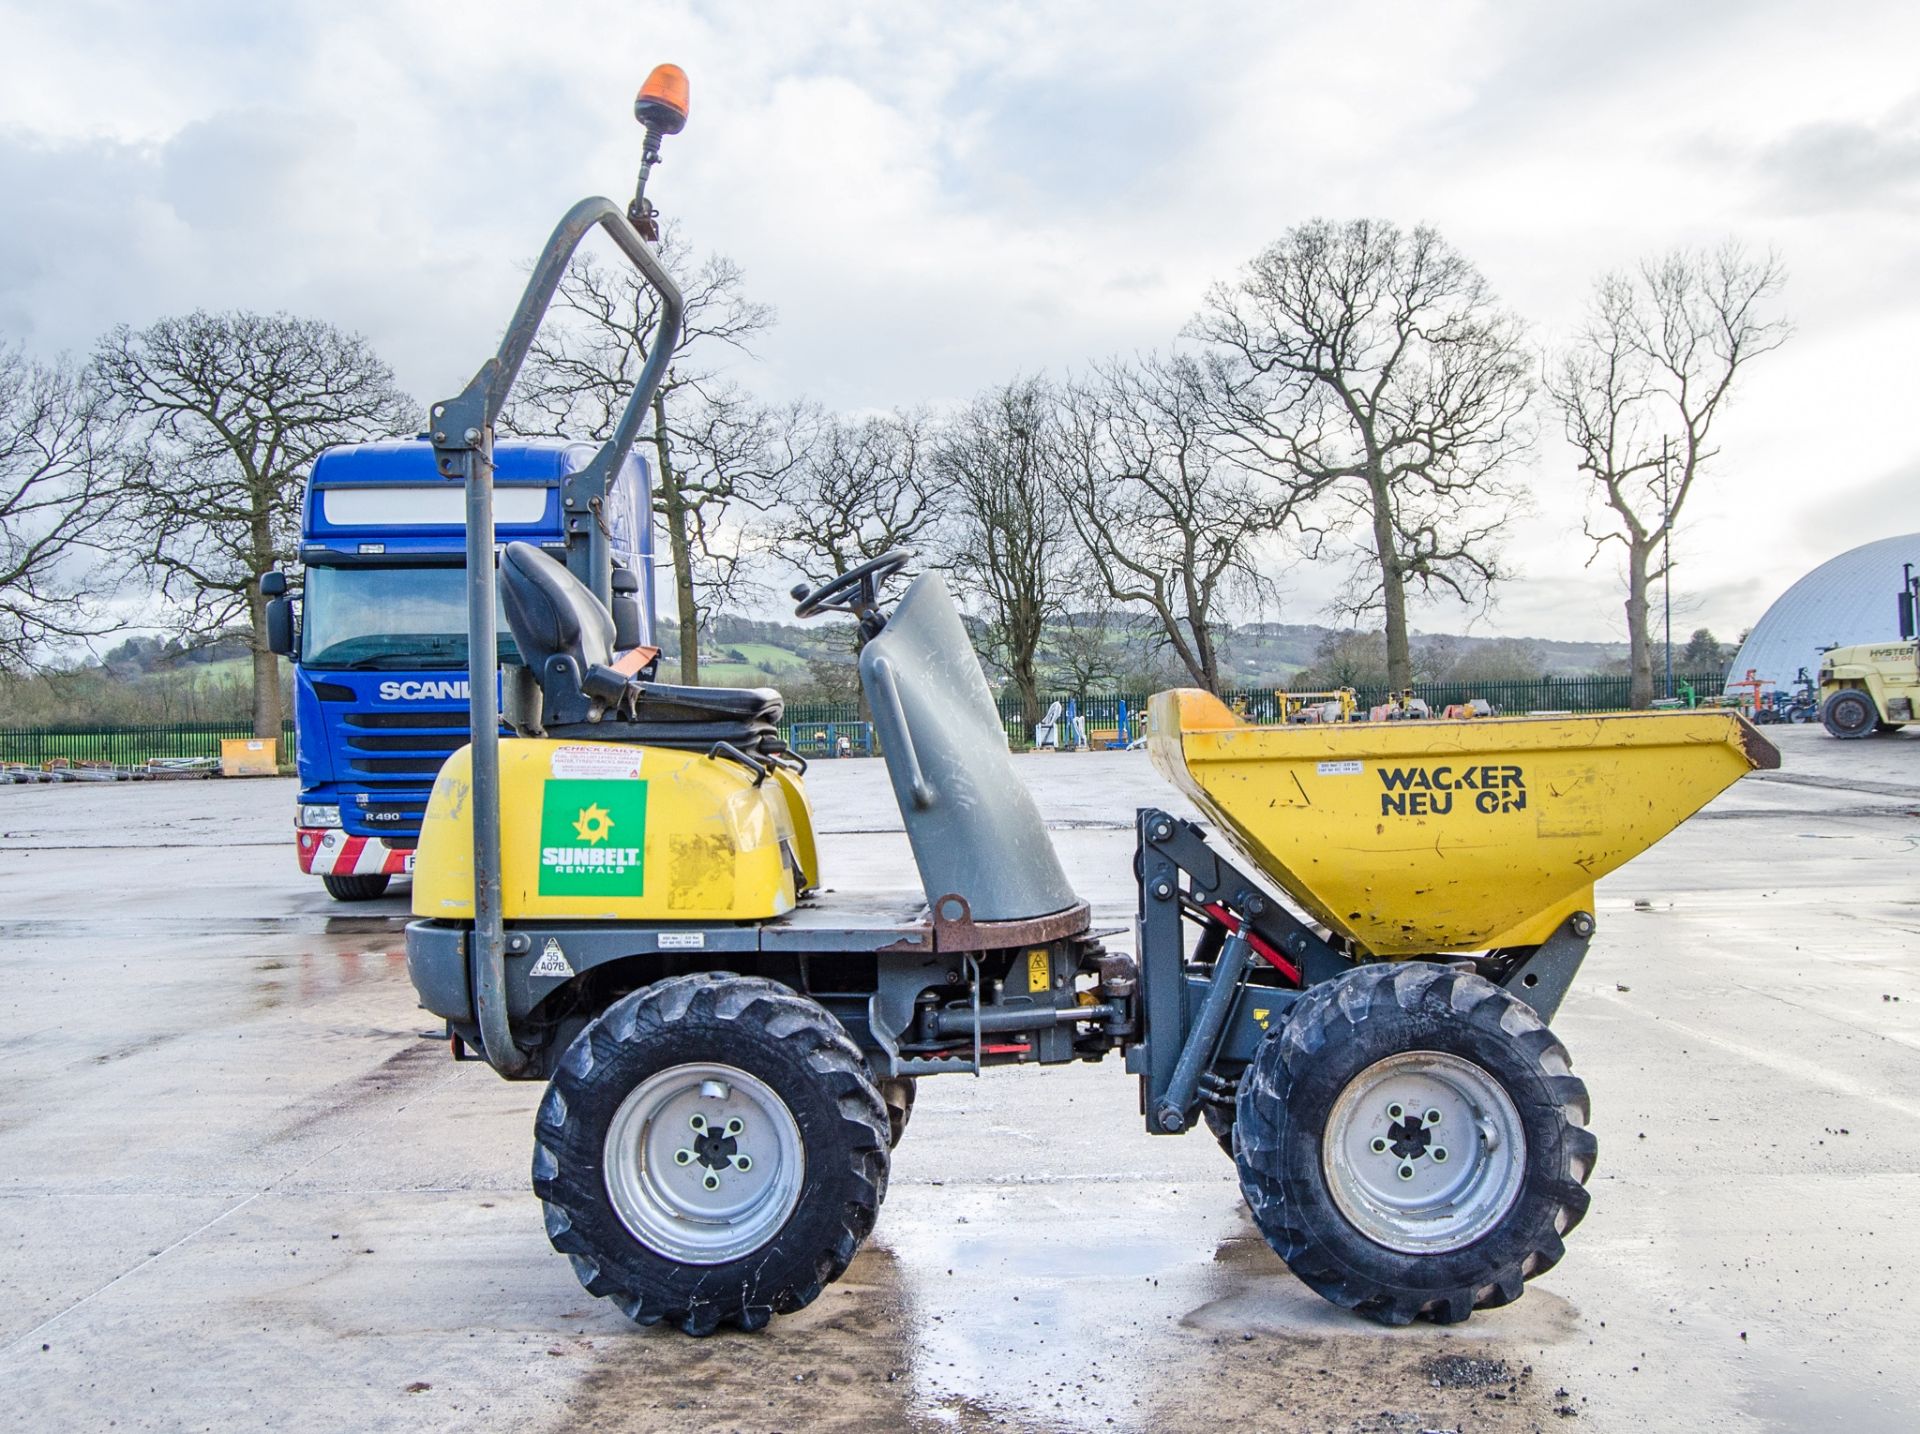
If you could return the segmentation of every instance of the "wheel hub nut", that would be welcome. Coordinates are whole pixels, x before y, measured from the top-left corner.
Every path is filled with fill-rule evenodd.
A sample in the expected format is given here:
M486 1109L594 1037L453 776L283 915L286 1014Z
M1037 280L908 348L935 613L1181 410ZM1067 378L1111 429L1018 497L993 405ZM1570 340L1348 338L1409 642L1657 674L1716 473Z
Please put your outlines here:
M1444 1150L1432 1144L1432 1133L1442 1122L1442 1112L1435 1106L1420 1112L1409 1112L1401 1102L1392 1102L1385 1108L1390 1124L1384 1137L1374 1137L1369 1146L1375 1154L1386 1154L1399 1163L1398 1174L1402 1180L1411 1179L1414 1173L1414 1162L1427 1155L1440 1162L1445 1159Z
M686 1166L696 1162L706 1168L701 1183L710 1191L718 1188L720 1173L730 1169L745 1172L751 1168L751 1158L740 1152L738 1138L744 1131L744 1121L738 1117L730 1117L718 1128L697 1110L688 1117L688 1124L695 1133L693 1148L676 1151L673 1157L677 1165Z

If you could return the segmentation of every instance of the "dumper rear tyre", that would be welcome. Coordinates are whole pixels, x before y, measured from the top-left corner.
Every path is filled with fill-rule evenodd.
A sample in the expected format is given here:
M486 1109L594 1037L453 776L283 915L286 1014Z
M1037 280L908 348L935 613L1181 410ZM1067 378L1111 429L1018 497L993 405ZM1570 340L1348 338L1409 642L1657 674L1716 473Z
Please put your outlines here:
M323 877L323 884L329 895L336 900L348 902L372 900L382 896L388 888L391 876L383 873L365 874L342 874L326 873Z
M1552 1267L1564 1253L1563 1237L1586 1213L1596 1149L1585 1084L1571 1074L1566 1050L1527 1005L1475 974L1431 963L1369 964L1310 991L1260 1047L1240 1086L1235 1154L1243 1192L1262 1235L1298 1277L1331 1302L1392 1326L1423 1317L1448 1324L1519 1298L1525 1281Z
M764 979L701 974L667 980L622 998L579 1034L561 1059L537 1114L532 1186L544 1204L548 1235L590 1293L610 1299L640 1325L667 1322L696 1337L728 1324L750 1331L808 1304L841 1275L872 1227L886 1187L889 1163L887 1110L858 1049L829 1011L785 987Z
M1873 735L1880 721L1879 714L1870 694L1856 689L1843 689L1830 695L1821 709L1821 722L1830 735L1843 739L1858 739Z

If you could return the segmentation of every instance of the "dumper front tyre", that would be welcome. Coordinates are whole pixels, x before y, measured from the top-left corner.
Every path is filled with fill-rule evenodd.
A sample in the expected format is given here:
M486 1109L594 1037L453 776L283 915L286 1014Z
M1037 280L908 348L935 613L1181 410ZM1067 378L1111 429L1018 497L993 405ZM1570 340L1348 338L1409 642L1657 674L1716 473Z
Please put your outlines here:
M701 974L667 980L622 998L579 1034L560 1061L536 1117L533 1186L544 1203L547 1232L590 1294L610 1299L639 1324L669 1323L700 1337L727 1323L748 1331L806 1305L843 1272L873 1225L889 1169L887 1112L859 1050L829 1011L783 986L763 979Z
M1595 1151L1585 1084L1571 1074L1566 1050L1529 1007L1478 975L1423 961L1364 966L1309 992L1261 1046L1240 1084L1235 1155L1243 1192L1262 1235L1298 1277L1333 1303L1394 1326L1422 1317L1448 1324L1519 1298L1526 1280L1552 1267L1564 1253L1563 1236L1585 1215Z
M1828 697L1821 710L1821 722L1830 735L1843 739L1858 739L1874 735L1880 723L1880 716L1871 696L1864 691L1848 688L1835 692Z

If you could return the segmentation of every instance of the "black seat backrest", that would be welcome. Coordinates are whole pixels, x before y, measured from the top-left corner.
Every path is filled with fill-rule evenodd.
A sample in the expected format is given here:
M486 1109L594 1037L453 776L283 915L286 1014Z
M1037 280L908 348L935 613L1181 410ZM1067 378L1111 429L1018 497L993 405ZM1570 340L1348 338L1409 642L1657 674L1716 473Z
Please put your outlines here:
M538 674L555 655L571 658L581 674L613 661L615 628L611 615L588 588L555 559L528 543L508 543L500 558L503 604L513 636L527 667Z
M747 751L779 750L778 724L783 710L779 694L771 689L684 687L635 680L613 669L615 626L607 609L564 565L531 544L510 543L500 560L503 604L525 667L505 679L507 721L522 735L578 736L704 749L722 741Z

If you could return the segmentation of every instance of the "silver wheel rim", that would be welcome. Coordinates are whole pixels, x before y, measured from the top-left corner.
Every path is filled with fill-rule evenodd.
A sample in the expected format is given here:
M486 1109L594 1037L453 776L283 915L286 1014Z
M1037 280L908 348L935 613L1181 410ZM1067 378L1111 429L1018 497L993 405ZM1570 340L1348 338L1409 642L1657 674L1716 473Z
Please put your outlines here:
M1389 1057L1364 1069L1344 1088L1329 1115L1322 1146L1323 1173L1337 1209L1361 1234L1397 1252L1432 1254L1464 1248L1496 1225L1520 1196L1526 1165L1525 1133L1514 1101L1491 1074L1473 1062L1442 1052L1412 1051Z
M804 1180L804 1149L799 1128L785 1102L767 1085L744 1070L721 1064L686 1064L662 1070L631 1091L614 1115L603 1146L605 1184L613 1207L628 1231L643 1245L671 1259L688 1264L720 1264L754 1252L778 1233L797 1205Z

